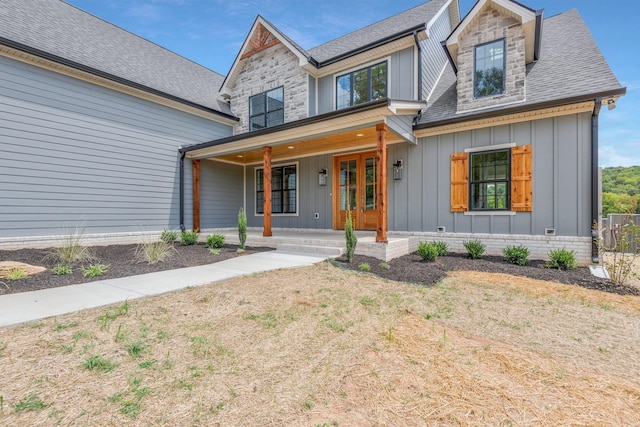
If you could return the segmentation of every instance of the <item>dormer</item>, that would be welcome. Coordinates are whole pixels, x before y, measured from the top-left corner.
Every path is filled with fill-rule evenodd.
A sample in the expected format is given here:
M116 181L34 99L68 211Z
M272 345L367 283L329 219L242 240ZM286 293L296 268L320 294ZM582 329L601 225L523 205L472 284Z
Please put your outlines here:
M542 22L542 11L537 11L511 0L479 0L443 44L449 56L457 77L457 111L462 112L518 103L526 100L526 66L538 60L540 49L540 37Z

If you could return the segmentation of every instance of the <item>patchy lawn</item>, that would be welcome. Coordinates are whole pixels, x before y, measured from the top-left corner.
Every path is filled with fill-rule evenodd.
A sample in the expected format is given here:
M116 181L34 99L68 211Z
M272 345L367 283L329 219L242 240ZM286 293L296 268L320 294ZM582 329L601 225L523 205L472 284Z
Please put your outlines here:
M299 426L406 425L638 425L640 419L640 297L619 295L573 286L496 273L455 271L433 287L404 284L344 270L325 262L311 267L253 275L206 286L0 330L0 425L292 425Z

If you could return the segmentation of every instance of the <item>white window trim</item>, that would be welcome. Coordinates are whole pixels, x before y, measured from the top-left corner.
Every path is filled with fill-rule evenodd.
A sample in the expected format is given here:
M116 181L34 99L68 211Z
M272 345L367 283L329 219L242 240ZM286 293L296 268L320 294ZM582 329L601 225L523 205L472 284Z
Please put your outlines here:
M474 147L465 149L464 152L468 153L472 153L498 150L509 149L518 145L514 142L508 143L493 145L478 147ZM465 211L463 214L466 216L515 216L517 212L509 210L495 210L493 211Z
M296 166L296 213L273 213L272 211L272 216L285 217L295 217L299 216L299 193L300 171L299 162L298 161L294 162L287 162L272 164L272 168L275 167ZM253 180L253 189L254 217L262 217L265 215L262 213L257 213L257 184L256 180L257 176L257 170L265 168L261 165L254 167Z
M333 100L332 103L334 111L338 111L337 104L337 94L336 90L338 77L347 74L384 62L388 63L387 64L387 98L392 98L390 91L391 87L391 79L392 75L391 70L391 56L386 56L369 62L352 67L348 69L338 71L333 74L332 95Z

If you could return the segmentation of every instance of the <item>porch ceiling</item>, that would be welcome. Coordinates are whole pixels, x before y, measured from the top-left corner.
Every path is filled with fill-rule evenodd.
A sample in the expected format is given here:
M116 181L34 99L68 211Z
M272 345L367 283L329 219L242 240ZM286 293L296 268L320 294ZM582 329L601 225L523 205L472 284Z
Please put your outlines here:
M239 135L182 149L188 159L211 159L238 164L246 164L261 163L263 158L263 149L266 145L272 148L271 156L273 161L323 154L359 150L376 146L377 140L376 124L386 123L389 125L386 140L387 145L402 142L415 143L410 125L406 130L396 124L394 120L389 121L389 116L415 116L424 106L424 102L410 101L381 100L365 105L309 118L262 130Z
M273 161L305 157L327 153L334 153L349 151L355 151L376 146L377 136L375 125L368 127L350 130L329 135L325 135L277 145L273 143L271 156ZM233 163L244 164L262 163L263 159L263 147L240 151L209 157L209 158ZM398 135L389 130L387 134L387 144L400 143L404 140Z

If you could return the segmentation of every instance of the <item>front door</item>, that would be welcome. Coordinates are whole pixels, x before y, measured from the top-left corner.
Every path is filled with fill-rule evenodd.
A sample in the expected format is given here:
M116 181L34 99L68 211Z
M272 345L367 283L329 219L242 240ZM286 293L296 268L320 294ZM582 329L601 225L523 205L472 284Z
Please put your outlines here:
M334 157L333 193L334 223L334 229L344 229L347 211L351 212L354 228L360 230L376 230L379 205L377 199L377 165L375 152L368 152Z

